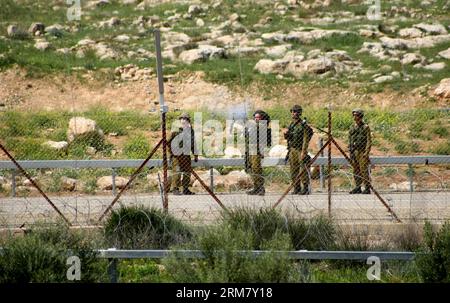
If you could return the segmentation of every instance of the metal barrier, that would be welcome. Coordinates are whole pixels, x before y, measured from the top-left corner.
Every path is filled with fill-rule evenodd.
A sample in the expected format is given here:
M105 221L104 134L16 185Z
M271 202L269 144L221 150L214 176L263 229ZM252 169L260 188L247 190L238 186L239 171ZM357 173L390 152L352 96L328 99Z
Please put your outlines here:
M142 164L143 160L139 159L137 160L54 160L16 161L25 169L30 169L81 168L106 168L112 170L113 182L112 190L114 195L116 190L115 181L116 169L121 168L134 168L138 167ZM412 173L415 165L450 164L450 156L440 156L434 155L432 156L403 156L381 157L370 157L371 165L408 165ZM207 159L200 159L196 162L191 163L193 167L203 167L209 169L226 166L229 167L243 167L246 161L242 158L211 158ZM10 161L0 161L0 170L13 170L11 195L14 196L16 192L15 187L16 166ZM265 158L262 162L262 167L286 166L287 164L284 158ZM331 157L331 164L341 166L350 165L348 161L343 157ZM163 166L163 159L148 160L146 167L151 168ZM326 165L328 160L327 157L318 157L314 164L316 166ZM211 174L210 187L214 189L214 176ZM413 192L413 180L409 177L410 191ZM322 170L320 170L321 176L321 180L323 179Z
M377 257L381 260L413 261L415 257L415 253L411 252L399 252L377 251L236 251L239 253L246 254L250 252L253 257L258 257L268 253L273 254L282 254L291 259L298 260L342 260L365 261L370 257ZM99 258L109 259L108 274L112 283L118 283L118 259L141 259L145 258L154 259L161 259L174 254L178 257L193 259L200 259L205 257L203 253L199 250L121 250L110 249L106 250L98 250Z

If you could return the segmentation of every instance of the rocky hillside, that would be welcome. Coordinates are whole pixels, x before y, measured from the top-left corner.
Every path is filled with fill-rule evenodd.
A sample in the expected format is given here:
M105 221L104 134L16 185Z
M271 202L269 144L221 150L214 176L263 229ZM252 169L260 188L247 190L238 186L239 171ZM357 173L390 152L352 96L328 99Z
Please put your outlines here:
M58 75L58 79L72 75L77 76L57 85L61 90L55 89L47 93L63 100L66 92L77 88L66 85L83 80L89 84L96 80L116 86L129 82L152 82L155 63L153 29L158 28L162 31L165 72L174 87L196 73L195 79L215 84L211 90L219 89L225 93L212 96L219 99L225 94L224 105L249 94L256 104L270 105L281 102L293 102L300 97L307 104L323 106L324 102L347 106L355 104L370 106L419 106L447 107L450 94L449 82L450 66L449 1L382 1L379 15L364 1L323 0L311 1L282 0L274 1L213 0L195 1L109 0L81 1L80 16L62 0L42 1L23 0L19 1L5 0L0 2L0 64L3 86L0 90L0 102L3 108L25 103L28 108L34 87L27 87L31 92L28 98L20 92L26 84L24 80ZM146 104L157 95L151 90L147 93L141 88L138 99ZM18 69L23 73L11 78L6 76L4 70ZM181 99L175 96L172 107L183 107L185 96ZM15 89L18 82L22 82L22 89ZM94 99L103 99L89 96L85 102ZM240 97L233 98L229 89ZM53 81L45 80L52 87ZM7 89L14 86L14 93Z

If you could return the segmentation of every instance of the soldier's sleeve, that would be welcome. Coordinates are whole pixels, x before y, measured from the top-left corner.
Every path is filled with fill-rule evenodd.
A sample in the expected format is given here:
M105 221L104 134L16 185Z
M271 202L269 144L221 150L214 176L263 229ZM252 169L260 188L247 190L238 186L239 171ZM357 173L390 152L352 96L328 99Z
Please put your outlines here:
M367 124L365 129L367 138L366 146L365 150L366 156L369 156L370 150L371 152L372 141L372 137L370 128Z
M307 127L303 126L303 134L302 151L303 151L307 152L309 144L308 137L308 132Z

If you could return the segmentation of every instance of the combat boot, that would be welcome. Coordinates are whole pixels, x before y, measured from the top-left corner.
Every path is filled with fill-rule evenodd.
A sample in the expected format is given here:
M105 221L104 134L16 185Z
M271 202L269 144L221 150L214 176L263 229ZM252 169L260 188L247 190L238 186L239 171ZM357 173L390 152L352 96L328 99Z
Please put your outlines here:
M299 194L302 195L309 195L309 187L308 185L304 185L303 188Z
M361 188L359 185L358 187L356 187L352 190L348 193L350 194L360 194L362 193Z
M364 191L362 191L362 194L371 194L371 191L369 187L365 187Z
M298 185L294 187L294 192L293 190L292 195L298 195L300 194L302 190L301 191L301 187L302 186Z
M256 192L256 195L263 196L265 195L265 188L263 187L259 187Z
M184 189L183 190L183 195L195 195L195 193L191 191L187 188L186 188Z

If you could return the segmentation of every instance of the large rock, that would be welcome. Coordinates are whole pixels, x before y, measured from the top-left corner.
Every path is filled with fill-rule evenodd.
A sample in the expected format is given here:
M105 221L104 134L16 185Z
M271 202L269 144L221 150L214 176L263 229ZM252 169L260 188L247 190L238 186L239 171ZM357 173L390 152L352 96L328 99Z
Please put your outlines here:
M191 39L187 34L175 32L168 32L164 34L164 37L169 44L175 45L186 44L192 41L191 40Z
M42 51L48 50L51 46L51 44L47 41L43 40L39 40L35 42L34 47L39 50Z
M8 37L16 39L17 38L24 38L28 37L28 33L18 27L17 25L9 25L7 28L7 35Z
M104 176L100 178L99 178L96 183L98 188L102 190L112 190L112 176ZM121 189L125 187L125 186L128 182L129 179L122 177L116 176L115 179L115 185L117 189Z
M284 45L279 45L271 47L266 48L265 52L266 52L267 55L271 57L278 58L283 57L286 53L286 52L292 48L292 45L288 44L282 44Z
M438 55L443 58L449 60L450 60L450 48L447 48L449 49L439 52L439 54Z
M269 152L269 157L280 158L285 158L288 152L287 146L283 145L276 145L272 147Z
M203 10L201 6L199 5L190 5L188 9L188 14L193 15L201 13Z
M281 43L284 41L285 41L287 35L280 31L279 32L267 33L262 34L261 38L266 42L268 43L272 43L276 42Z
M118 42L124 43L128 43L130 41L130 37L127 35L119 35L115 37L114 40Z
M421 37L423 36L423 32L420 30L416 28L404 28L399 31L399 36L402 38L416 38Z
M36 31L37 32L43 33L45 30L45 25L43 23L35 22L31 24L28 31L31 35L35 35Z
M243 155L241 151L237 148L232 146L229 146L225 148L224 154L224 158L232 158L236 157L241 158Z
M335 30L327 30L317 29L309 30L305 31L292 31L287 35L285 40L305 44L309 44L313 43L318 40L332 37L333 35L340 36L345 36L351 34L355 34L349 31Z
M179 55L178 59L184 63L188 64L192 64L196 62L201 62L207 60L211 58L223 58L225 55L225 49L221 48L210 45L200 45L199 48L184 51Z
M52 149L58 150L63 150L67 149L68 145L68 142L64 141L58 141L60 142L52 141L47 141L42 145L44 145Z
M262 59L257 62L257 63L254 68L254 70L258 71L260 73L265 74L278 73L282 73L286 67L289 62L290 61L282 60L275 60L275 61L267 59Z
M64 176L64 177L61 178L61 185L63 190L68 191L73 191L76 189L77 181L76 179L69 178Z
M417 28L422 31L429 35L444 35L448 33L445 27L441 24L431 24L421 23L413 26L416 28Z
M404 65L415 64L424 62L426 59L425 57L419 54L415 53L406 53L401 60L401 63Z
M436 62L431 64L418 66L430 71L438 71L442 70L446 68L446 66L445 62Z
M333 61L325 57L320 57L322 58L312 59L300 62L290 62L287 66L285 72L292 75L296 77L301 77L306 74L322 74L328 71L332 71L335 65Z
M105 43L101 42L101 43L96 44L92 47L95 49L96 54L99 58L101 60L117 59L119 58L119 54L113 49Z
M89 119L82 117L74 117L70 119L67 133L68 141L72 142L76 137L90 134L94 134L103 137L103 131L99 128L94 120Z
M251 187L252 185L252 181L250 175L248 174L243 170L241 171L232 171L226 175L224 176L225 182L225 188L229 190L230 191L235 191L241 189L246 189Z
M386 75L384 76L380 76L375 78L374 81L374 82L379 84L391 81L395 80L393 79L395 78L391 75Z
M442 79L440 83L436 89L435 89L434 93L436 96L450 99L450 78L445 78L447 79Z
M55 25L50 25L52 26L45 27L45 32L50 35L52 35L58 37L62 36L64 31L64 27L58 24L53 24Z

